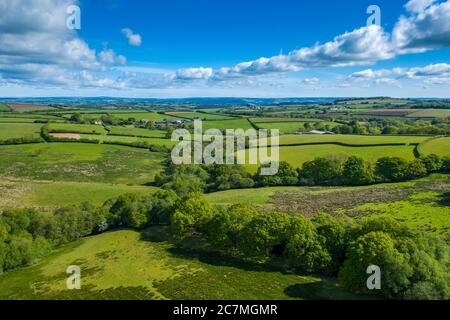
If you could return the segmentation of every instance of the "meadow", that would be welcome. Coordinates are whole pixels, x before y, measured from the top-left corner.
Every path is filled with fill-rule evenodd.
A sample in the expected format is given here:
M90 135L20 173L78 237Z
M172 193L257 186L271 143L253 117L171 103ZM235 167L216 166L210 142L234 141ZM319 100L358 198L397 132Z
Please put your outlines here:
M118 183L139 185L153 181L154 175L162 169L161 161L165 158L163 154L151 152L147 150L114 145L73 143L49 143L45 144L22 145L16 146L1 146L2 153L0 159L0 175L12 177L29 178L40 180L65 181Z
M98 134L104 134L107 132L106 131L103 126L97 125L75 124L63 123L65 124L59 124L51 123L48 127L50 132L72 133L77 133Z
M60 249L34 266L19 269L0 276L0 299L78 299L82 300L99 299L261 299L327 299L331 298L348 299L362 298L340 290L332 280L309 275L298 275L276 268L230 259L201 249L201 245L187 244L183 247L168 242L167 231L159 227L150 227L141 233L130 230L120 230L89 237ZM79 265L82 270L82 290L66 291L67 265Z
M166 132L159 130L152 130L140 128L136 128L131 126L110 126L112 127L107 127L107 129L111 135L115 135L134 136L139 137L164 138L166 134Z
M101 142L118 143L118 144L123 143L128 143L145 142L151 145L162 145L170 147L175 145L178 142L174 142L169 139L157 138L149 138L130 136L126 136L104 135L84 134L80 134L80 138L83 139L93 140L97 140Z
M298 132L305 131L304 124L309 123L312 128L316 122L289 122L285 121L286 122L258 123L255 124L261 129L268 129L266 130L274 129L278 129L280 132L280 134L286 134ZM340 124L332 122L320 121L320 125L330 130L334 127Z
M442 138L438 138L430 139L419 145L419 152L424 155L433 154L433 153L442 156L450 156L450 137L440 137Z
M330 144L322 144L320 145L286 146L280 146L279 151L280 161L286 161L295 167L300 167L305 162L313 160L318 157L333 156L340 158L347 158L350 156L357 156L373 163L380 158L385 156L398 157L408 160L414 159L414 146L359 146L353 147ZM241 157L245 154L246 159L248 159L249 149L245 150L242 150L237 153L237 157ZM251 172L256 172L258 166L249 164L245 166ZM267 152L270 154L271 147L268 151L261 148L255 152Z
M2 123L0 126L0 140L4 140L12 138L19 138L27 136L38 137L40 134L40 130L43 124L27 124L7 123Z
M234 118L224 115L210 113L198 112L166 112L166 114L171 116L190 119L199 119L207 121L208 120L231 120Z

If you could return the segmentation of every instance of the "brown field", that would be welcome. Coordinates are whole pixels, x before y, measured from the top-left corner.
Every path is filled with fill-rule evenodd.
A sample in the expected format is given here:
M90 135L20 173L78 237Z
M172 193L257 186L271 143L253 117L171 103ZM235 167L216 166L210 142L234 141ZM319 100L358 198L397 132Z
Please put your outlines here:
M79 140L81 139L81 135L80 134L66 133L51 133L50 136L55 138L70 139Z
M371 110L361 111L354 114L359 115L364 115L383 116L405 116L413 112L413 110L405 109L388 109L386 110Z
M51 108L45 105L26 104L20 103L8 103L7 105L14 111L27 111L44 110L49 109Z

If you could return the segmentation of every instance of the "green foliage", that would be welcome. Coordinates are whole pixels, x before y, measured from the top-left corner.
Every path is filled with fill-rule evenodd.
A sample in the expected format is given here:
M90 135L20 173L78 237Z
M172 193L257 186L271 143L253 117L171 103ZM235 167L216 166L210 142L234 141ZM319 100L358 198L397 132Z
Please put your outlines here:
M121 225L129 227L138 228L145 226L149 220L147 213L147 208L144 203L142 196L135 194L124 194L126 195L119 196L111 207L110 212L112 216L113 224L117 225Z
M442 167L443 163L441 158L438 155L434 154L430 154L428 155L421 158L421 159L425 166L428 173L435 173L440 171Z
M203 194L197 192L191 194L176 206L175 211L171 218L172 233L176 237L182 238L192 232L197 231L201 231L203 226L211 216L213 212L213 208L206 199Z
M344 183L348 185L363 185L372 183L374 180L374 173L370 165L365 163L363 159L355 156L350 156L344 164L342 175Z
M294 185L298 184L298 174L297 170L293 167L286 161L280 161L278 171L275 175L261 175L262 168L266 167L270 167L270 164L266 165L262 165L258 170L255 180L256 180L258 185L263 187L268 186Z
M405 180L407 176L407 162L403 159L395 157L383 157L377 161L375 170L377 175L384 181L393 181L393 182Z
M324 158L316 158L315 160L307 162L303 165L300 175L300 182L309 185L338 185L341 178L342 177L343 167L342 161L340 159L329 157Z

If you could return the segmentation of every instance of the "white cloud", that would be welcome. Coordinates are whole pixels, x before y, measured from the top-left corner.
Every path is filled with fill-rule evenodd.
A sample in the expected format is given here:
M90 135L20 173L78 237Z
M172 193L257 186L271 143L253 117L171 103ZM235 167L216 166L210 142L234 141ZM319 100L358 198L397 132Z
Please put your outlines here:
M207 79L211 77L213 73L213 72L212 68L205 68L201 67L199 68L190 68L177 70L174 79L179 80Z
M405 7L409 12L413 12L418 13L422 12L426 9L431 5L437 1L435 0L409 0L405 6Z
M126 63L126 57L116 54L112 49L105 49L98 54L82 39L78 37L76 31L68 29L66 25L67 14L66 10L68 6L78 3L73 0L1 0L0 5L0 72L3 82L18 83L25 85L30 84L34 86L48 86L63 85L73 87L84 85L77 82L83 79L82 72L89 70L98 72L107 71L113 65L121 65Z
M432 1L415 1L418 3L425 3L424 8L420 10L414 7L412 15L408 17L402 16L395 26L392 32L392 37L393 45L398 54L417 53L438 49L446 47L450 47L450 1L439 3ZM412 2L407 3L411 4Z
M124 28L123 27L122 32L126 37L128 40L128 44L132 46L141 46L142 44L142 38L140 34L135 33L129 28Z
M305 78L300 81L304 84L311 85L315 85L319 84L320 80L318 78L314 77L312 78Z

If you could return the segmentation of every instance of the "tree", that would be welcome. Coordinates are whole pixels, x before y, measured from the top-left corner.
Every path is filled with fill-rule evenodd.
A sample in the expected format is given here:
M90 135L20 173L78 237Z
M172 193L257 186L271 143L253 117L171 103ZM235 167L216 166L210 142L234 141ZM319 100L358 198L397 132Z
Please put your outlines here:
M245 255L260 257L269 257L269 255L276 255L281 256L284 252L289 228L291 221L290 217L287 213L273 213L261 214L254 217L242 230L242 242L241 249Z
M372 169L365 163L363 159L355 156L350 156L344 164L343 171L342 175L344 183L350 185L363 185L371 183L374 181L374 174Z
M407 162L403 159L396 157L383 157L377 160L375 169L376 173L382 180L387 181L400 181L404 180L407 176Z
M450 157L444 157L442 160L442 164L441 171L445 173L450 173Z
M312 220L317 231L319 241L321 245L327 252L331 258L328 264L325 268L325 270L331 273L335 273L338 271L344 260L347 241L347 231L342 218L339 220L326 213L318 213Z
M204 225L211 216L213 212L213 208L207 200L204 195L198 192L189 194L189 195L186 199L177 205L171 218L172 230L175 236L182 237L193 231L202 231Z
M369 292L366 285L368 275L366 271L369 266L374 265L379 266L381 270L381 289L379 292L387 298L391 298L396 296L409 285L409 278L413 273L412 267L408 264L407 257L399 252L395 247L395 241L387 234L383 232L370 232L358 238L350 243L346 254L347 258L344 263L339 273L339 282L346 288L358 292Z
M419 159L414 159L416 160L410 161L407 165L407 166L406 170L408 178L412 179L426 176L427 174L427 169L425 166L423 161Z
M309 272L313 272L321 270L331 262L331 258L327 251L322 247L317 233L312 222L300 215L298 215L291 218L287 239L285 254L290 264L303 270Z
M442 167L443 163L441 158L437 155L435 154L431 154L426 156L421 158L421 159L425 166L428 173L435 173L440 171Z
M300 183L311 185L338 185L341 180L342 172L343 169L342 162L340 159L329 157L321 157L305 163L303 165L300 174Z
M223 210L219 210L208 222L206 228L209 241L214 248L229 250L233 248L239 249L242 241L242 231L244 228L258 213L253 207L247 205L237 204Z
M156 224L166 223L170 223L170 216L174 209L177 203L181 200L176 193L170 190L160 190L153 194L147 198L147 205L149 212L149 218L151 223Z
M274 175L261 175L261 168L271 166L269 165L263 165L259 168L255 178L259 186L267 186L290 185L296 185L298 182L298 173L296 169L292 167L289 163L285 161L280 161L277 173Z
M140 228L146 225L149 220L147 214L148 211L145 205L142 197L136 194L124 194L126 195L119 196L111 207L110 211L114 218L116 224L134 228Z

